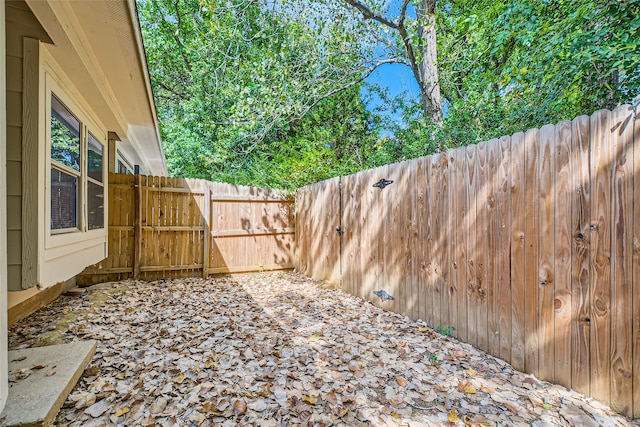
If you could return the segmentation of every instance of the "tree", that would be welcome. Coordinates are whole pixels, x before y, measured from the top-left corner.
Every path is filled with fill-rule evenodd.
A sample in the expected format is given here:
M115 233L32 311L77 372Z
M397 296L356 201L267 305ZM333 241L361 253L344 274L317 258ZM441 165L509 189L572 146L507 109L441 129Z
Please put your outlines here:
M373 28L373 32L387 33L391 29L397 34L386 41L390 51L389 61L404 64L410 67L421 92L422 105L425 116L433 122L439 122L442 118L442 106L438 73L436 27L436 0L418 0L414 2L407 0L402 0L399 15L395 18L388 18L389 12L388 7L394 3L385 2L387 10L379 3L375 9L368 6L360 0L344 0L344 2L361 13L364 20L374 21L382 25L384 29ZM413 13L408 9L413 5ZM383 65L381 60L378 65Z
M345 77L345 73L352 74L351 65L357 62L343 34L336 33L323 38L323 43L317 43L319 29L305 19L285 14L264 2L250 1L147 0L139 3L141 22L169 169L172 175L204 178L256 185L289 185L283 180L276 179L278 168L268 166L267 161L285 162L279 150L292 151L280 141L292 132L309 112L313 112L323 101L343 94L360 103L359 82ZM363 106L358 110L350 109L344 120L360 120L358 114L367 114ZM317 145L313 144L305 153L316 152Z
M640 0L587 2L579 0L458 1L449 0L438 13L438 22L442 31L440 41L442 89L449 107L446 127L452 131L449 135L457 145L486 139L568 119L603 108L614 108L621 103L631 101L640 89Z

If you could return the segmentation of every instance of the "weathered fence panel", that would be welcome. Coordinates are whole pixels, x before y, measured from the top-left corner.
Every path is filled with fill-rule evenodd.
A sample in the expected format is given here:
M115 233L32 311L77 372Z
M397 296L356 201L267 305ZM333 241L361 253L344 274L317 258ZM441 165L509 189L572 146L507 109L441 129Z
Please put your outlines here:
M640 287L640 121L632 108L624 105L612 112L604 110L591 115L436 155L366 171L341 178L341 187L332 180L299 189L297 196L297 266L303 272L328 281L379 306L426 321L430 326L456 327L456 336L541 378L562 384L611 405L614 409L629 416L640 417ZM323 245L313 244L319 230L333 230L340 226L343 234L323 235ZM383 300L372 292L383 289L395 299ZM342 266L339 278L325 272L333 269L332 263ZM319 269L300 268L315 262L330 263ZM373 186L383 179L394 181L389 186ZM342 197L341 209L335 209L335 195Z
M294 231L293 200L282 196L274 190L240 186L191 179L115 174L109 174L109 204L108 241L109 257L98 264L88 267L78 278L80 285L134 277L146 280L165 278L202 276L219 273L233 273L274 269L289 269L293 267Z

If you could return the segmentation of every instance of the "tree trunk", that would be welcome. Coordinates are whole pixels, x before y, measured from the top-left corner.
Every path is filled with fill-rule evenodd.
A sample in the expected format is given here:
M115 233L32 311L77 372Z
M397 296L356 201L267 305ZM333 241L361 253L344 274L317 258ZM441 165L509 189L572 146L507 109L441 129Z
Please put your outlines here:
M419 35L423 42L421 55L422 57L419 63L418 76L425 116L435 122L439 122L442 118L442 109L438 70L437 57L436 18L435 14L436 0L420 0L420 2L416 7L416 11Z

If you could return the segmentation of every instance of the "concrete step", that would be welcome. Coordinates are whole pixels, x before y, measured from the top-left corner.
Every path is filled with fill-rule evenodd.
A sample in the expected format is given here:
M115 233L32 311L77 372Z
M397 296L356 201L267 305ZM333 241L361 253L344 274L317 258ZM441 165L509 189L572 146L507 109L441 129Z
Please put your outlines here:
M0 416L0 425L5 426L35 427L52 425L59 410L96 352L97 341L91 340L81 342L9 351L9 390L8 399L4 410Z

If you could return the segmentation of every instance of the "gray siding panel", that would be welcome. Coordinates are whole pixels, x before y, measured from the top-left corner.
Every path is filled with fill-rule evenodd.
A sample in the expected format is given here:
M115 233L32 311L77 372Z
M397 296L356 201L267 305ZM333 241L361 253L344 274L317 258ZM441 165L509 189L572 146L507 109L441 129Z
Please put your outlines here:
M8 196L7 205L7 230L20 231L21 229L21 220L22 216L21 197L17 196Z
M20 143L12 143L7 146L7 161L16 161L21 162L22 156L22 151ZM21 127L15 126L8 126L7 131L7 140L14 141L21 141L22 135Z

